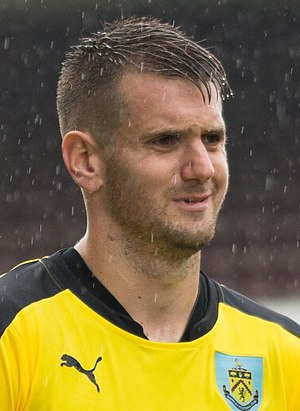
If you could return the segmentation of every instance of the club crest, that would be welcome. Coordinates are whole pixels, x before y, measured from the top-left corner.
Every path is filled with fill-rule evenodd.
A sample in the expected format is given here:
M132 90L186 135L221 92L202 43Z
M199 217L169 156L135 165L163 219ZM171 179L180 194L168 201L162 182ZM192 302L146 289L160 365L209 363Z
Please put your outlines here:
M263 363L262 358L258 357L233 356L220 353L216 353L216 372L218 388L223 398L233 411L244 410L258 411L260 408L262 397L262 367Z

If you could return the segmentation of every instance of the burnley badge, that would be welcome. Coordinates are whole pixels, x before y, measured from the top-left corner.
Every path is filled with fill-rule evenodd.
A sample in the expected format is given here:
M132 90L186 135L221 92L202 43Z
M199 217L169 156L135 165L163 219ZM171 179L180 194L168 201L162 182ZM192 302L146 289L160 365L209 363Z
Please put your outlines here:
M238 356L227 355L220 353L216 353L216 368L217 384L220 392L224 399L233 411L244 410L258 411L260 409L262 393L262 357Z

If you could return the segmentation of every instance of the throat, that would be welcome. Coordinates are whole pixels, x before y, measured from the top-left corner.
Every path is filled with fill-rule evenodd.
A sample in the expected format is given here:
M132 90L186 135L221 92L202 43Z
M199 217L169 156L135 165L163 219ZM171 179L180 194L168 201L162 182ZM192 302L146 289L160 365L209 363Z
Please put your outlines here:
M200 270L200 253L196 254L189 258L173 262L158 258L139 258L123 247L116 247L116 241L114 241L114 249L110 247L99 255L97 252L85 253L85 248L79 243L76 248L80 253L90 269L104 286L118 301L135 321L143 327L144 333L149 340L165 342L179 342L185 330L197 299L200 286L199 276Z
M127 310L134 319L142 326L145 335L150 341L165 342L180 342L190 322L194 315L195 310L200 300L200 283L198 274L197 278L187 278L185 283L172 290L167 289L165 293L161 292L154 293L149 290L147 294L140 298L134 306L127 306Z
M177 320L173 322L169 321L162 324L150 323L145 324L141 324L143 328L145 336L151 341L160 342L173 343L180 342L181 338L184 333L188 319L183 319L183 321Z
M132 244L127 243L124 248L124 252L122 260L123 262L127 260L131 270L132 270L146 280L147 278L150 280L158 280L163 285L170 286L176 283L181 283L188 275L198 274L200 270L200 252L188 256L175 254L170 250L166 250L159 247L155 247L154 244L150 244L142 246L140 244L136 247Z

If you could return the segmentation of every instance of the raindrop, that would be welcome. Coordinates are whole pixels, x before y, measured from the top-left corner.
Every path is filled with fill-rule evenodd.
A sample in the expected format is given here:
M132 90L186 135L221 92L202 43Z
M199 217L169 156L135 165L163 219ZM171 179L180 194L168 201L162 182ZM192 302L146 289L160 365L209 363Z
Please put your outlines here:
M58 183L56 183L56 188L55 186L56 191L60 191L62 188L62 183L60 182Z
M42 123L42 119L39 115L38 113L35 117L35 119L34 124L37 125L41 125Z
M273 176L269 174L266 176L265 185L265 190L268 191L272 190L273 187L275 183L275 180Z
M5 38L4 43L4 50L7 50L9 47L10 40L7 36L7 38Z

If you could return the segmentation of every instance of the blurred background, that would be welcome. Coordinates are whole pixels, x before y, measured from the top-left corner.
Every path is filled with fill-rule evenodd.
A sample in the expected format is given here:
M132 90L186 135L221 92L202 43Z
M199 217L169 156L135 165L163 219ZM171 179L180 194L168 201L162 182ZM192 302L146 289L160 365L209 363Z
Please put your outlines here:
M144 0L0 0L0 235L0 273L23 260L48 255L60 248L71 246L84 234L85 216L81 195L65 171L60 152L60 138L55 106L55 93L57 80L64 54L78 38L100 30L102 22L130 16L154 16L181 26L185 32L213 52L224 63L235 97L225 103L224 109L229 138L228 149L231 179L229 193L221 214L215 239L203 252L203 269L215 279L300 320L300 280L299 276L300 252L299 126L300 82L299 58L300 54L300 2L295 0Z

